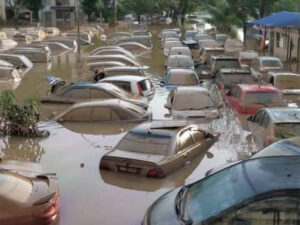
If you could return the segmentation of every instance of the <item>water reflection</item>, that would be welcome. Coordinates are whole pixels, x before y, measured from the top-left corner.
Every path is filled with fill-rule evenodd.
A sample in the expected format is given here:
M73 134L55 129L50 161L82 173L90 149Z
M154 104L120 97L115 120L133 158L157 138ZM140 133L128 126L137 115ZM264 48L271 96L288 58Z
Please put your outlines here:
M17 160L23 160L35 162L40 162L44 154L46 153L40 142L41 139L35 138L34 139L30 138L13 137L9 137L7 138L1 139L0 144L0 148L5 158Z

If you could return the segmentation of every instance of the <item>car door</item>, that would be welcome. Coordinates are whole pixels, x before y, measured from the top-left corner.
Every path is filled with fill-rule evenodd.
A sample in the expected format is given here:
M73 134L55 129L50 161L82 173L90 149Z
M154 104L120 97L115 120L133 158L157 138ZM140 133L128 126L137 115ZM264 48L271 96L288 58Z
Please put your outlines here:
M257 114L254 115L252 120L249 123L249 127L252 133L254 140L255 143L258 149L260 149L265 145L263 145L265 137L264 138L265 130L266 130L264 126L263 125L264 118L266 114L264 110L260 110Z

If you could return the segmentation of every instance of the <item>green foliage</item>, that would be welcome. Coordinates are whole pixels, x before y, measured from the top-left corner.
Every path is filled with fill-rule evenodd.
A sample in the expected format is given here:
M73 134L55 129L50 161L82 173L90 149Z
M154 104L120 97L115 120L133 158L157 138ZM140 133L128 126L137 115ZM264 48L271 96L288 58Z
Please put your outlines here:
M32 99L27 99L23 105L18 105L15 100L15 96L12 91L6 89L0 96L0 134L3 135L19 136L32 137L37 137L48 135L47 133L39 131L38 127L39 117L39 113L37 107L36 101Z

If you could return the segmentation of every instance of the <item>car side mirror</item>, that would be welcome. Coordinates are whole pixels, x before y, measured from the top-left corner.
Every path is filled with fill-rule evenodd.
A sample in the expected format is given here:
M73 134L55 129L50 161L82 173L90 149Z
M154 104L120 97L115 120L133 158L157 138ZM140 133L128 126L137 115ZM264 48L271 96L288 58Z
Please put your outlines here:
M247 121L253 121L253 116L249 116L247 119Z

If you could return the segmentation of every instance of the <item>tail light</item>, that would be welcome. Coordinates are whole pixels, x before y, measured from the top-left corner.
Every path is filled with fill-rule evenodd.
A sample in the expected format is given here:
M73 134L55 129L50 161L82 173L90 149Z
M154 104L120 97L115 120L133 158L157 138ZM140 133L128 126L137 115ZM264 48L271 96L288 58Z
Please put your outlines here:
M141 95L143 95L143 91L141 86L140 83L137 83L138 91L139 91L139 95L143 96Z
M42 219L54 221L57 216L58 215L60 206L59 202L58 191L50 201L52 201L51 205L41 213L41 214L37 216Z
M153 168L155 169L150 169L147 175L148 177L163 178L165 176L164 173L161 168Z

